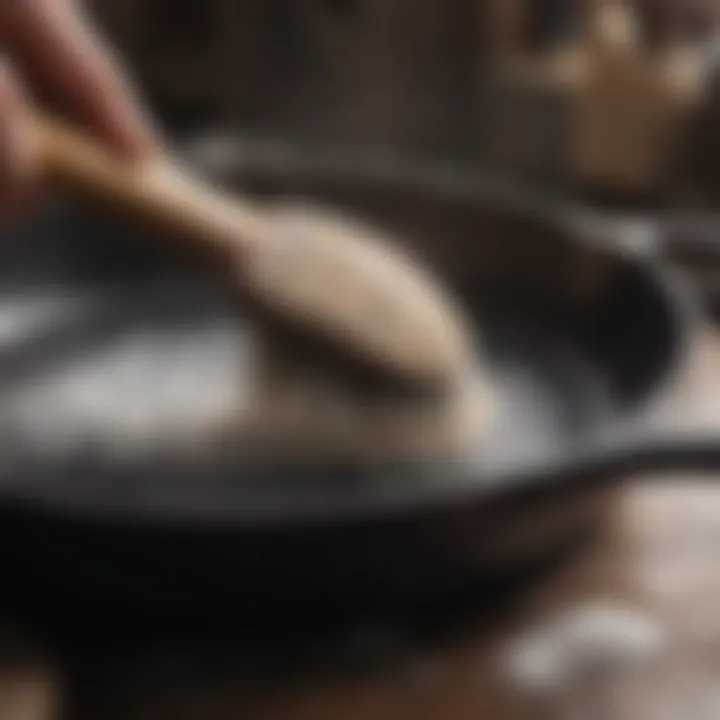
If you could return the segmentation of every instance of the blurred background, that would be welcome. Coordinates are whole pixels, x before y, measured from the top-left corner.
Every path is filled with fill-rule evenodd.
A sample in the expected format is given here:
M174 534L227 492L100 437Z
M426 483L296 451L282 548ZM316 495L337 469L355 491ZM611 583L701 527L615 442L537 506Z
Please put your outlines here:
M518 285L531 285L552 312L582 298L576 291L586 272L558 234L493 207L487 190L509 179L529 197L548 192L606 210L647 212L705 211L710 219L720 207L720 4L713 0L89 0L90 10L133 73L142 93L182 151L211 174L259 194L303 194L353 208L410 238L458 286L490 267L504 283L506 251ZM523 720L528 718L668 720L718 718L717 532L720 498L712 487L694 485L690 473L675 493L652 487L592 508L607 521L601 539L520 609L497 621L465 624L440 647L418 649L396 628L356 628L336 645L353 647L373 670L335 667L294 679L306 660L290 656L281 682L259 674L252 657L188 660L173 651L126 658L100 647L83 656L69 686L64 665L30 653L27 638L4 633L20 651L0 675L0 720L54 718L55 692L70 695L70 719L262 720ZM61 425L83 401L97 411L84 354L121 336L140 333L143 344L160 337L168 315L178 311L184 271L123 229L60 202L0 250L1 278L79 276L92 286L123 284L109 319L93 298L74 335L65 328L6 353L0 377L8 387L19 378L38 388L37 415L47 415L46 366L78 364L74 382L65 382L56 404ZM683 267L713 308L720 285L719 246L677 236L667 258ZM716 428L720 422L720 337L708 322L690 404ZM155 396L157 378L179 352L174 344L139 381L123 366L99 364L98 377L116 377L100 414L122 397ZM624 328L622 297L602 333L623 347L627 365L658 349ZM165 274L178 284L150 323L152 303L132 285L139 276ZM206 320L188 292L177 326ZM634 673L630 689L624 663L651 656L653 674ZM127 408L128 424L154 425L136 406ZM4 699L21 702L24 714L3 716ZM422 177L431 184L425 196L406 180ZM663 656L659 648L668 633L676 644ZM470 525L452 529L455 537L471 536ZM190 353L193 371L205 366ZM460 201L484 192L478 203ZM66 592L61 570L54 579Z

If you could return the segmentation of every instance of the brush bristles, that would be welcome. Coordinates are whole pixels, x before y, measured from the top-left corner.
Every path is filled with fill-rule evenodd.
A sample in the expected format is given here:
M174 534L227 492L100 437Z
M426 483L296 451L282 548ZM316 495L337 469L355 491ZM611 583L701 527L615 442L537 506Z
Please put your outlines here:
M355 463L366 465L376 463L457 460L475 452L485 436L493 415L492 384L489 379L469 372L439 394L397 394L386 390L372 392L351 387L339 375L335 376L293 362L284 355L265 355L250 384L252 388L245 405L223 430L225 442L242 442L270 461L279 457L294 464Z

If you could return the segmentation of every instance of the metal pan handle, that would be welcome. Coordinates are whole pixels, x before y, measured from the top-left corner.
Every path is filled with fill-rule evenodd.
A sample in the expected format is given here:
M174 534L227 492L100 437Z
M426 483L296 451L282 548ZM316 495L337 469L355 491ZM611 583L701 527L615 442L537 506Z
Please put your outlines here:
M714 428L659 429L642 435L630 434L623 437L617 437L590 454L581 454L559 467L550 466L510 487L505 499L520 500L571 495L629 483L635 481L642 476L651 474L660 481L677 482L683 479L681 473L715 473L720 481L720 424Z
M692 471L717 471L720 478L720 426L715 428L681 429L676 432L669 430L652 433L615 444L608 450L606 457L597 459L597 465L609 474L633 476L638 474Z

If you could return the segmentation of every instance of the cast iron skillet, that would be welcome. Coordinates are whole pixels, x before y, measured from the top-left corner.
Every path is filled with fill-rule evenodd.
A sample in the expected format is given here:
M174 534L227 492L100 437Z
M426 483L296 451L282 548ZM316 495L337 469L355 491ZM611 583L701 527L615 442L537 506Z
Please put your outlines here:
M433 599L487 583L567 542L598 518L598 497L619 478L650 470L720 467L720 433L702 435L676 427L683 379L701 312L681 280L650 253L631 251L627 224L609 224L583 212L580 225L566 222L569 215L544 201L502 200L495 184L471 183L474 194L465 196L440 172L410 174L418 183L398 174L311 169L299 174L248 160L234 180L268 197L309 196L346 207L399 233L446 272L473 311L483 337L486 359L499 389L499 416L489 437L478 438L478 456L440 467L330 467L303 473L280 457L272 466L252 461L246 447L229 454L203 454L192 443L196 428L221 408L238 379L244 348L227 301L186 270L151 255L128 228L109 225L78 207L64 206L23 225L3 242L4 291L0 300L0 383L4 399L0 420L0 564L6 602L38 621L56 626L146 631L160 627L282 627L351 612L427 606Z

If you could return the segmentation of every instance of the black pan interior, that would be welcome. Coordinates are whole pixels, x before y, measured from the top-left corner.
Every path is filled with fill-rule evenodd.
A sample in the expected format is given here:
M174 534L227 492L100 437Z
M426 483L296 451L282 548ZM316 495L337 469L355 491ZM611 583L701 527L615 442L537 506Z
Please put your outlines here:
M181 263L168 261L131 228L108 222L73 204L60 204L21 224L4 239L0 293L0 439L4 456L1 493L6 500L103 519L256 527L395 511L469 492L478 497L513 476L553 466L594 449L608 429L639 417L667 386L683 354L685 323L676 294L655 268L607 248L592 247L552 228L524 223L491 210L438 201L432 206L402 194L374 196L362 192L333 198L317 188L316 196L354 209L363 217L386 225L442 269L474 314L500 403L491 436L478 439L477 455L450 467L330 467L299 472L287 458L259 465L240 444L232 454L204 453L201 433L242 387L241 366L250 341L224 297ZM291 194L292 188L276 188L275 196Z

